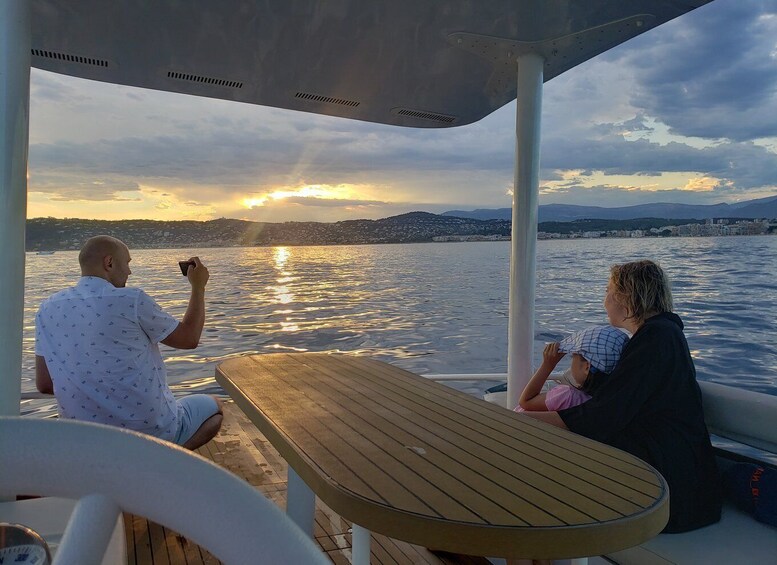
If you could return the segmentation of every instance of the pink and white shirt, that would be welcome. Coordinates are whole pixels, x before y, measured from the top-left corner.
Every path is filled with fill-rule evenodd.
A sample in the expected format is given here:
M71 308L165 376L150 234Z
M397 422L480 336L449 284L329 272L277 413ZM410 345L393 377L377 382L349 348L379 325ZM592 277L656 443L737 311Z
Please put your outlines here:
M545 403L548 411L557 411L579 405L585 402L591 398L588 394L578 389L568 385L557 385L550 390L546 395L545 399ZM519 406L515 408L515 412L524 412L524 409Z
M169 440L174 439L178 426L177 404L166 381L166 371L158 346L178 325L178 321L164 311L140 288L117 288L103 278L85 276L73 287L54 294L42 303L36 317L36 355L44 357L53 383L61 417L101 423L127 428Z

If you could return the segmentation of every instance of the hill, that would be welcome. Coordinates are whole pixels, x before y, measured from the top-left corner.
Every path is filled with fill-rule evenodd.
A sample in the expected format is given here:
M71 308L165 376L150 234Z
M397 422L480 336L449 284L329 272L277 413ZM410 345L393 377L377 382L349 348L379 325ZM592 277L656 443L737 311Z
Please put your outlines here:
M539 205L539 222L567 222L582 219L598 219L621 220L644 218L683 219L734 218L777 218L777 196L770 197L731 204L698 205L669 203L659 203L610 208L604 207L557 204ZM511 208L498 208L500 209L453 210L445 212L441 215L483 220L492 219L511 220Z
M444 216L423 212L412 212L396 216L375 220L351 220L332 223L304 222L265 223L231 219L221 219L209 221L168 221L134 220L112 221L76 219L36 218L27 221L26 246L28 251L80 249L85 240L95 235L106 234L122 239L131 248L227 247L232 246L316 245L429 242L434 237L450 235L510 236L510 222L501 220L479 220Z

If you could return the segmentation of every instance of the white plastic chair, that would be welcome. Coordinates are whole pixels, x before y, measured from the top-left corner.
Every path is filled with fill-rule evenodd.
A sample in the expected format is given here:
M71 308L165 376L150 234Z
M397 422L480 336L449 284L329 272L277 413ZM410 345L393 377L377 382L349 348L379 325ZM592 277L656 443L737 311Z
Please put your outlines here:
M203 458L172 444L137 433L90 423L0 416L0 495L7 496L23 493L79 499L54 559L56 565L99 562L109 541L116 520L121 510L143 516L176 531L204 547L226 564L325 564L330 562L315 544L278 507L243 480Z

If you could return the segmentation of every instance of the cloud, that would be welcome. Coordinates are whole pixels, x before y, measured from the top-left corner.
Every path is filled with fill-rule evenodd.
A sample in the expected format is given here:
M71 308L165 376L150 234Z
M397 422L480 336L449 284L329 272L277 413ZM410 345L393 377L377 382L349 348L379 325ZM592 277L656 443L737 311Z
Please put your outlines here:
M617 207L662 202L689 203L687 190L678 189L666 190L653 190L638 186L625 187L612 185L598 185L590 186L579 184L571 183L563 187L554 190L546 191L547 197L544 203L557 203L581 205L595 205L591 202L601 202L606 203L606 207ZM694 193L693 204L716 204L720 202L720 198L718 194L706 191Z
M59 103L72 100L82 95L79 89L75 86L63 81L57 80L54 75L47 74L36 78L36 80L31 80L30 91L31 98L39 102L55 103Z
M618 53L617 61L634 69L635 86L632 95L631 103L670 127L675 134L716 139L721 138L744 141L777 135L777 54L774 47L777 34L777 5L772 1L746 0L717 0L634 40Z
M141 190L138 184L132 181L101 177L91 177L69 172L50 171L34 171L30 173L28 184L29 192L33 192L48 194L52 200L63 201L120 201L137 200L140 194L129 196Z
M627 141L616 135L601 140L569 139L548 140L543 148L543 165L548 168L565 169L582 169L586 167L613 175L652 175L664 172L696 172L729 180L741 189L777 186L777 154L751 142L741 143L728 142L701 149L674 142L663 145L645 140Z
M182 213L260 218L272 211L272 220L369 217L396 212L509 206L514 164L515 104L510 104L472 125L448 129L402 128L79 80L33 69L32 73L30 190L61 200L102 202L144 197L150 205ZM552 197L587 198L586 204L609 206L617 198L652 200L671 174L678 180L674 190L661 192L662 197L686 201L732 200L772 192L777 186L777 23L774 1L718 0L645 34L546 83L543 107L542 181L556 186L543 192L541 203ZM247 210L239 205L250 194L265 195L306 185L351 185L360 187L334 201L319 195L286 198L273 205Z
M218 186L225 193L238 193L281 185L292 186L307 182L322 184L393 184L392 178L405 179L412 173L430 180L430 189L443 189L448 183L438 172L502 169L508 172L512 169L511 149L495 144L492 133L481 126L473 126L464 131L440 132L422 137L414 130L357 123L360 127L343 129L343 125L328 117L303 136L290 136L288 125L266 127L249 123L235 129L219 127L208 131L138 137L124 137L77 143L65 140L48 143L32 143L30 150L30 167L35 170L48 172L52 178L57 174L72 173L114 178L118 182L132 181L170 191L176 186Z
M698 177L690 179L687 184L683 188L682 190L696 192L708 192L712 191L721 184L721 180L706 176L704 177Z

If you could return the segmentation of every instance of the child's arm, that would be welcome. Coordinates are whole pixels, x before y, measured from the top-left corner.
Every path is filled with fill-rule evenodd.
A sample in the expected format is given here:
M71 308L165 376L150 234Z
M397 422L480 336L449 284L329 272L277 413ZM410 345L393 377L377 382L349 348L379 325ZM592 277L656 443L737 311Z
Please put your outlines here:
M551 343L546 345L543 354L543 361L523 391L519 399L519 404L524 410L531 411L548 411L545 402L546 393L541 393L542 388L553 370L561 359L565 354L558 351L559 343Z

